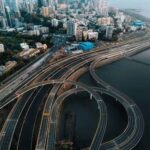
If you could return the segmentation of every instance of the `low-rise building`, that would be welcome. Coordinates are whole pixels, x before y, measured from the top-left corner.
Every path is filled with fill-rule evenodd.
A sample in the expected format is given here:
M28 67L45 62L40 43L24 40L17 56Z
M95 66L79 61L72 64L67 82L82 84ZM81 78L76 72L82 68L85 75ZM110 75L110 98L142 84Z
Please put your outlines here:
M30 36L34 36L32 35L39 36L40 35L40 31L38 30L30 30L26 33Z
M2 65L1 67L0 65L0 76L4 74L5 72L6 67Z
M4 45L2 44L0 44L0 53L1 53L5 52Z
M103 18L99 18L98 21L98 25L102 25L106 26L107 25L111 25L113 23L113 19L110 17L101 17Z
M83 50L76 50L71 52L73 53L71 54L78 54L83 53Z
M50 28L46 27L43 26L39 28L40 33L42 34L49 33L49 29Z
M15 61L8 61L7 63L6 61L5 68L5 72L9 71L17 65L17 62Z
M59 20L54 18L54 19L51 20L51 23L53 27L57 27L59 24Z
M99 36L98 32L94 32L93 30L86 30L88 31L83 31L83 38L85 41L88 40L94 40L94 41L98 39L98 34Z
M93 49L94 48L94 44L91 42L81 42L79 45L79 49L85 51L89 51Z
M96 32L90 31L92 32L88 32L88 38L89 40L93 40L94 41L98 39L98 32Z
M35 43L37 49L41 49L46 50L47 49L47 45L45 44L43 44L39 42Z
M20 56L18 57L21 57L25 59L31 58L31 57L35 56L40 53L40 50L38 49L30 48L29 50L20 52L18 55Z
M38 42L36 43L35 44L37 49L39 49L43 48L43 44L39 42Z
M29 49L29 45L26 43L20 43L21 48L24 50L28 50Z

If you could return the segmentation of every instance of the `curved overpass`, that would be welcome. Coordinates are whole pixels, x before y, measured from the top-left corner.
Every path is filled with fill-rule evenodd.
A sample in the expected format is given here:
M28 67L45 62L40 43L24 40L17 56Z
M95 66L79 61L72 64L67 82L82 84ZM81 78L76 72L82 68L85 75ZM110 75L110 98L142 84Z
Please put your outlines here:
M118 96L116 99L125 107L128 114L129 115L128 120L128 125L124 132L118 137L113 140L106 143L101 144L103 135L106 127L103 126L106 125L105 120L101 122L97 129L95 136L91 145L90 149L95 149L99 150L100 146L101 146L101 149L107 149L112 148L119 149L128 149L132 148L137 144L141 137L144 129L144 123L140 121L142 121L142 116L140 111L133 101L103 81L99 79L95 72L94 68L100 65L111 62L135 53L146 47L150 45L148 41L144 43L133 44L124 48L126 48L125 50L120 48L116 49L116 51L113 49L108 52L101 52L98 50L84 54L79 55L75 56L71 56L70 58L65 58L58 63L66 66L67 62L72 62L72 59L79 59L79 63L75 65L72 69L68 71L62 76L60 80L42 81L44 82L36 83L32 82L32 85L18 91L15 96L12 97L11 101L16 99L16 98L21 96L32 89L50 84L54 85L45 104L42 119L42 123L40 129L40 133L38 139L37 145L36 149L45 149L45 148L49 149L49 145L51 145L50 139L51 135L50 130L51 125L50 120L51 112L56 101L57 93L60 88L64 83L69 82L78 88L80 86L86 90L87 86L85 88L82 84L70 81L66 81L69 76L77 70L93 61L98 58L99 60L92 63L90 67L90 71L93 78L96 82L104 87L106 91L101 89L102 92L108 92L107 94L115 97ZM18 122L18 118L12 119L7 118L7 125L3 129L1 133L0 145L5 145L5 147L9 147L11 142L11 136L13 135L15 126ZM56 68L59 65L52 63L51 65L44 68L34 77L32 81L36 81L44 78L48 79L49 75L45 77L45 72L49 72L52 69L56 70L52 73L49 74L55 77L55 73L59 72L60 67ZM93 92L98 95L95 91L90 88L88 92L93 94ZM135 130L135 128L139 128L141 125L141 130ZM104 107L101 107L100 110L103 111ZM103 134L99 134L99 131L102 131ZM100 98L98 102L102 102ZM126 136L130 134L130 138ZM128 138L125 140L125 136ZM99 138L101 140L95 140ZM128 52L124 51L127 50L128 48ZM134 139L134 134L136 136ZM2 142L6 142L5 144ZM103 132L102 130L103 127Z
M78 88L74 88L76 89L72 89L64 93L57 98L52 109L51 116L50 134L49 141L48 149L53 150L55 150L56 137L56 133L59 113L60 106L65 99L69 96L75 93L81 92L85 90ZM99 98L94 97L97 103L99 111L99 116L100 116L98 125L95 136L94 136L93 140L89 149L99 149L105 132L107 121L107 112L105 104L103 101L99 101Z
M37 150L40 149L45 149L47 143L46 143L49 131L50 126L49 128L48 124L49 120L47 115L48 115L51 110L53 105L55 101L55 98L57 95L58 90L61 88L62 84L56 84L52 89L49 95L45 104L44 111L44 115L42 116L42 120L40 129L38 138L36 148ZM87 59L82 62L78 64L73 67L72 68L72 69L67 71L60 79L65 80L67 80L68 77L80 68L90 62L94 60L94 58L87 58L89 59ZM93 55L91 56L93 57Z
M82 88L85 92L86 90L89 94L93 94L92 95L97 102L100 107L99 106L99 111L100 113L98 127L96 133L94 137L91 145L91 149L96 146L97 147L99 147L102 141L105 131L107 120L106 115L103 114L106 114L106 108L103 102L103 101L100 96L96 92L86 85L82 83L72 82L74 81L60 80L51 80L49 81L45 81L33 84L33 85L26 87L25 88L18 91L17 95L16 95L12 98L15 99L18 97L19 94L19 97L26 93L27 92L38 87L39 87L52 84L62 84L66 83L66 82L71 84L77 87ZM0 142L1 148L7 146L5 142L6 142L8 138L12 137L12 136L14 132L13 126L14 128L14 123L10 122L12 123L7 124L3 129L2 133L5 133L5 135L1 137L1 144ZM52 145L51 140L48 141L49 145L50 146ZM15 120L15 124L17 121L18 120ZM11 128L11 129L9 128L10 126ZM99 149L97 148L96 148L97 150ZM8 142L10 142L9 140ZM97 140L98 139L100 140Z
M122 104L126 111L128 116L128 124L126 128L123 133L114 139L105 143L102 144L101 147L102 150L109 149L119 149L124 150L133 149L138 143L142 137L143 136L144 128L144 120L141 112L137 105L128 97L117 90L101 79L99 77L96 73L95 68L96 68L100 65L99 60L100 59L97 59L91 64L90 69L90 73L92 77L98 85L101 85L105 88L101 90L105 91L103 92L111 96L116 98L116 100L120 102Z
M8 118L5 123L3 128L1 132L2 136L0 142L0 148L2 145L3 149L9 149L11 145L11 143L16 127L18 123L18 121L23 110L26 105L27 102L29 102L25 100L21 101L23 100L18 100L15 105L13 109L9 115ZM63 68L59 66L57 68L56 67L58 64L56 64L53 66L52 66L45 68L43 72L42 73L45 73L54 68L55 68L54 71L50 72L51 73L43 77L43 81L44 80L48 78L51 78L58 72L78 62L79 61L83 60L82 59L90 57L91 56L84 56L82 57L77 58L75 57L72 58L70 63L67 63L65 62L69 62L67 60L61 62L66 64L64 68ZM18 95L15 99L15 97L12 97L11 100L12 101L21 96ZM81 65L78 64L77 67L79 67L83 65L84 64L86 63L81 63ZM74 72L74 70L73 69L70 73L70 74ZM36 76L36 77L40 76L41 73L42 72ZM3 139L3 135L5 135L5 139ZM70 57L69 60L70 62ZM94 56L93 54L92 56ZM73 59L74 58L76 59ZM87 64L87 61L86 62ZM69 77L69 74L68 75Z

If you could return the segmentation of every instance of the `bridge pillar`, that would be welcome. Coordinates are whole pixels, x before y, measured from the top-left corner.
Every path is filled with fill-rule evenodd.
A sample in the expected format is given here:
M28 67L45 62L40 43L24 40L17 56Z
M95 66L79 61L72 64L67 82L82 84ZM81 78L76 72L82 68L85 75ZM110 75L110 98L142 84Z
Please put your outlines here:
M90 94L90 100L92 100L93 96L94 95Z
M77 92L75 92L75 95L77 95Z

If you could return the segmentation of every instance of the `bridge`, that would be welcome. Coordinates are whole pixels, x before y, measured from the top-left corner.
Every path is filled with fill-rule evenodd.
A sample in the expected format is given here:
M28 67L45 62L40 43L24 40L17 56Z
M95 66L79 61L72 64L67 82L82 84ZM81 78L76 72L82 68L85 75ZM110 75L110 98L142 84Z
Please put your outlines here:
M36 98L39 96L41 91L47 89L45 95L47 94L42 113L41 123L40 124L38 136L36 143L36 149L38 150L51 149L49 150L55 149L55 144L57 140L57 135L56 135L58 123L59 110L63 101L70 95L77 93L81 91L85 91L89 93L90 99L92 96L97 103L97 108L99 111L99 120L95 134L89 148L90 150L109 149L121 149L126 150L134 148L139 142L143 134L144 130L144 120L141 112L137 105L128 97L98 77L95 69L102 66L128 56L132 55L141 51L150 46L150 42L148 39L144 39L135 44L133 40L129 45L123 45L119 47L114 47L106 51L106 48L102 49L94 49L96 50L91 52L75 55L69 57L63 58L56 63L52 63L38 70L35 76L30 80L21 88L17 89L14 94L12 94L10 98L2 102L2 107L13 101L17 100L6 121L1 131L0 136L0 149L7 150L11 148L15 132L20 119L24 109L29 105L29 112L32 107L32 103L36 103ZM105 132L107 125L107 109L103 100L100 95L100 93L104 93L113 97L124 107L128 116L128 124L123 133L117 137L105 143L102 142ZM76 81L78 77L77 72L81 69L85 67L85 71L90 71L91 76L95 82L99 86L97 87L90 87L82 83ZM71 89L65 91L66 84L71 86ZM36 115L39 110L40 104L39 105L36 109L35 119L36 121ZM75 76L75 80L69 80L71 76ZM34 126L35 122L33 122L32 132L34 132ZM41 99L40 103L44 100L44 95ZM65 90L59 95L61 89ZM97 88L100 86L104 88ZM28 118L23 121L26 122ZM82 74L80 72L80 77ZM32 135L30 138L32 139Z
M120 102L125 109L128 116L128 123L126 128L123 133L119 136L112 140L102 144L101 147L101 149L133 149L137 144L142 137L144 130L144 120L142 114L140 110L134 101L133 101L127 96L116 89L101 79L100 78L96 73L95 67L97 68L99 63L99 59L96 59L90 66L90 73L92 77L98 85L100 85L104 87L101 93L105 93L113 97L119 102Z

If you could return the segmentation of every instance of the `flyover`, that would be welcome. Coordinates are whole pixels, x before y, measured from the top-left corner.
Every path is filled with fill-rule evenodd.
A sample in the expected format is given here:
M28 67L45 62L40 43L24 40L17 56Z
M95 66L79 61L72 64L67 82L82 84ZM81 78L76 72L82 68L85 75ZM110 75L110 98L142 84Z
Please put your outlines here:
M126 128L122 134L112 140L102 144L101 147L102 150L111 149L119 149L123 150L132 149L135 147L142 137L144 130L144 120L142 114L140 110L134 101L133 101L127 96L122 93L101 79L96 73L95 68L99 67L100 66L99 59L96 59L90 66L90 74L97 84L104 87L105 88L100 90L102 90L102 93L106 93L106 94L111 96L115 98L116 100L122 104L126 111L128 116L128 124Z
M139 141L143 134L144 128L144 123L142 115L139 109L135 103L131 100L117 91L113 89L107 84L106 89L94 89L96 91L100 90L98 91L101 93L105 93L113 97L123 105L127 112L128 116L128 124L126 128L122 134L114 139L105 143L101 144L103 135L106 128L106 121L103 125L104 117L103 119L101 118L101 123L99 122L97 130L94 138L93 139L94 142L92 142L90 149L95 149L99 150L100 148L103 149L130 149L134 148ZM63 100L63 96L64 98L67 96L71 94L76 92L77 89L78 90L78 87L83 89L91 94L91 93L98 103L98 104L103 101L102 100L97 94L92 91L94 90L81 83L77 83L70 81L53 80L51 81L44 81L33 85L23 89L19 91L19 95L21 95L30 90L36 88L40 86L44 86L50 84L55 84L64 83L68 82L76 86L77 88L76 90L74 89L73 88L72 92L68 91L59 97L58 97L53 106L51 114L49 117L50 121L51 119L50 124L49 142L48 140L49 146L47 149L54 149L54 146L56 137L55 133L56 125L56 110L58 110L59 106L59 102L57 101ZM105 107L103 104L103 107L99 107L99 111L104 109ZM101 112L100 113L102 118L102 115L106 113ZM103 130L103 134L99 134L102 132ZM99 136L101 137L100 139L99 141ZM54 108L57 107L57 109Z
M99 105L101 103L103 104L101 107L99 107L100 114L99 119L98 127L97 131L98 130L102 133L100 137L99 132L96 133L99 135L95 135L95 139L94 137L92 146L96 145L95 142L97 142L96 138L99 137L101 141L98 142L100 144L102 141L106 126L107 121L105 117L102 115L106 113L106 110L102 107L104 104L102 102L104 102L103 101L99 95L89 87L86 85L82 83L72 82L74 81L60 80L51 80L49 81L45 81L33 84L33 85L26 87L18 92L18 94L12 99L16 99L18 96L19 93L19 97L26 93L27 92L38 87L39 87L52 84L62 84L66 83L66 82L71 84L77 87L81 88L86 91L90 94L92 94L93 98L98 102ZM12 120L8 120L6 125L1 132L0 147L0 148L4 150L6 149L10 149L11 143L12 138L14 131L14 127L15 123L19 120L15 120L16 119ZM7 143L7 146L6 143L7 142L9 142L10 144Z
M63 86L66 82L74 85L77 89L82 87L86 92L86 90L93 95L98 96L99 94L92 89L88 89L87 85L83 85L80 83L73 82L71 81L67 81L67 78L76 71L82 67L86 65L93 62L90 66L91 75L93 75L95 71L94 68L101 66L107 63L110 63L121 58L131 55L140 51L145 48L150 46L149 40L145 40L147 42L128 45L127 46L104 52L98 50L84 54L73 56L60 60L59 64L64 64L64 67L67 66L67 62L72 63L73 65L74 59L78 59L79 62L62 76L60 80L48 80L50 76L54 77L57 73L61 67L58 67L58 65L53 63L51 65L44 68L32 79L34 81L30 85L23 88L17 91L15 95L11 97L11 101L12 101L33 89L40 87L44 87L46 85L54 85L45 104L44 110L43 112L42 121L38 138L37 145L36 149L43 149L47 148L48 149L54 144L51 140L51 134L50 130L51 126L51 113L55 104L58 90ZM112 147L116 146L115 149L119 148L118 145L123 149L127 149L136 145L139 141L142 135L143 129L142 117L138 107L124 95L122 93L118 92L109 85L100 80L98 76L94 75L93 79L96 80L96 83L104 85L105 89L101 89L101 92L108 92L107 94L117 98L116 99L126 108L127 114L132 116L128 121L129 127L125 128L125 133L117 137L113 140L102 144L102 137L104 133L106 126L105 119L99 124L97 131L98 131L93 139L90 149L95 149L99 150L99 148L107 149L112 146ZM0 141L0 145L5 145L9 150L11 143L14 132L15 126L18 122L19 115L18 117L14 119L8 118L1 132ZM140 125L142 130L138 130L139 134L133 127L139 127ZM125 140L125 136L130 134L132 130L133 131L131 136ZM41 82L34 83L35 79L40 80L47 80ZM99 98L99 102L102 102L102 99ZM50 73L51 69L55 71ZM105 109L102 106L100 110ZM24 108L23 104L20 108ZM99 134L100 132L101 130L103 134ZM13 114L17 111L12 111ZM134 138L133 134L137 136ZM54 125L56 124L52 121ZM41 75L39 79L38 77ZM7 143L3 144L7 141ZM139 117L136 116L139 115Z

